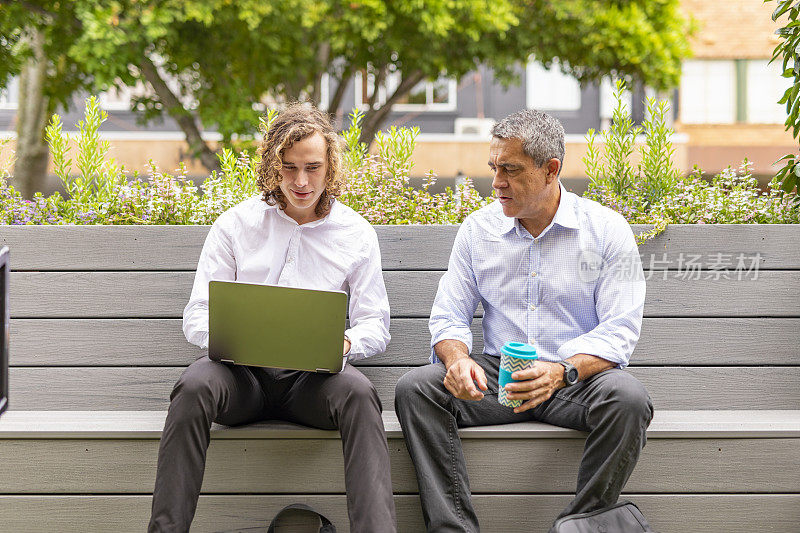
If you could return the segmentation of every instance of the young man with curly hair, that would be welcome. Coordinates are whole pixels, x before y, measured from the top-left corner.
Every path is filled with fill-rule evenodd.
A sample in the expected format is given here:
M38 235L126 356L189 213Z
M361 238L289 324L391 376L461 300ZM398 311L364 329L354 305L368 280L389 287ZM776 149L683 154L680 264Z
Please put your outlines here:
M348 291L350 328L346 330L343 351L350 362L383 352L389 340L389 306L382 275L377 235L369 223L354 211L336 200L344 180L340 141L325 114L306 104L293 104L277 117L261 144L257 183L262 195L244 201L221 215L211 228L200 257L190 300L183 313L183 330L188 341L206 349L208 345L208 284L210 280L233 280L304 288ZM193 520L203 477L211 424L239 425L267 419L280 419L323 429L339 429L342 439L348 508L351 532L395 532L395 518L387 443L381 416L382 407L372 383L354 367L347 364L342 372L331 375L309 372L231 365L211 361L206 354L188 367L175 385L160 445L149 532L186 532ZM314 323L308 323L309 334L313 334Z

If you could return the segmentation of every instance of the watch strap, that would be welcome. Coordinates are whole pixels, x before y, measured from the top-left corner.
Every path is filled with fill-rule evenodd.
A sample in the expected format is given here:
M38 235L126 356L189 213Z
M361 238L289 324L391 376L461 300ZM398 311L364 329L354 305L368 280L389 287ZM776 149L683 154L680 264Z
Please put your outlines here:
M575 366L570 363L566 361L559 361L559 364L564 367L564 373L563 377L565 385L574 385L578 380L578 372ZM574 373L574 379L570 381L569 376L572 373Z

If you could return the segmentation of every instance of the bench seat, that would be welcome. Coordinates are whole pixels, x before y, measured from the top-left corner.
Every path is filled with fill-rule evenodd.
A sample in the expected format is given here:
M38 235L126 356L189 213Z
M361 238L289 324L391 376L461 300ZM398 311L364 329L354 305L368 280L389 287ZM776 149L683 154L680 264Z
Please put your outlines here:
M648 443L623 497L636 501L653 525L661 532L711 532L792 531L800 521L800 478L793 466L800 443L800 410L730 410L726 411L658 411L648 431ZM0 421L0 477L5 481L0 501L0 522L14 530L37 531L141 531L148 520L158 443L166 414L162 411L9 411ZM236 428L214 425L203 490L193 531L236 531L264 521L289 502L305 502L328 514L341 531L348 531L341 450L338 432L312 429L285 422L266 422ZM543 531L571 497L585 433L534 422L461 429L477 510L485 524L484 531L515 531L521 516L528 531ZM394 411L383 414L390 451L400 532L424 532L414 474Z
M12 251L10 409L0 421L0 531L143 532L150 512L158 448L170 391L183 369L202 353L183 339L181 320L207 227L1 226L0 241ZM800 261L800 225L673 226L639 248L648 281L642 334L628 370L646 385L656 410L647 444L622 497L636 501L656 530L662 533L800 532ZM193 532L256 531L282 507L295 501L310 504L332 518L340 533L349 531L339 433L270 422L234 428L215 426ZM392 312L391 341L386 352L356 364L373 382L383 403L400 533L424 532L414 471L392 409L395 383L409 369L426 363L429 351L427 320L438 281L444 272L458 226L376 227ZM534 423L461 429L474 502L484 533L544 532L572 497L585 435L581 432ZM758 269L739 277L733 270L741 254ZM480 307L473 325L475 351L482 350ZM300 531L289 520L282 531ZM686 260L694 261L697 271L688 271Z

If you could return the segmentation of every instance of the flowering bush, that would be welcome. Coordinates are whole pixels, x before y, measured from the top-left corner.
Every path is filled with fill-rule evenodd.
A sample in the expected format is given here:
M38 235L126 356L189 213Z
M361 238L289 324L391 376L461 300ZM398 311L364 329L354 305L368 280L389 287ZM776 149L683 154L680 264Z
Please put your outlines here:
M221 172L213 172L198 188L187 176L183 165L173 174L161 172L151 160L148 180L127 172L112 159L108 159L109 143L99 140L98 129L107 116L93 96L87 100L85 119L78 124L76 175L58 114L53 116L46 133L56 172L68 194L64 198L58 193L45 197L39 192L29 201L8 184L9 168L0 168L0 224L210 224L228 208L258 193L256 185L257 157L246 150L239 153L224 148L220 154ZM649 118L641 128L635 127L621 101L623 87L620 83L615 94L617 101L612 129L606 133L605 156L596 148L594 131L588 132L589 147L584 161L591 184L585 195L623 214L630 223L654 224L653 229L636 237L641 242L661 232L670 223L800 223L800 213L791 207L793 196L784 194L774 178L767 192L761 192L747 160L739 169L726 169L709 182L703 178L699 169L687 176L681 176L670 161L674 150L669 139L673 131L665 126L666 102L648 101ZM410 186L411 158L419 129L395 128L376 137L377 154L370 154L364 144L359 142L361 113L353 112L350 128L342 133L350 177L340 200L362 214L371 224L436 224L459 223L470 213L491 201L478 193L469 179L436 195L429 191L437 177L430 171L421 189ZM630 164L636 136L644 130L646 138L639 166ZM270 111L260 124L263 132L269 128L277 113Z
M633 126L630 114L622 102L623 84L619 81L614 95L616 102L611 129L606 134L605 159L596 147L594 130L590 130L587 136L588 148L584 162L590 185L585 195L621 213L630 223L653 224L653 229L637 236L637 242L641 243L663 231L669 223L762 223L766 224L789 223L800 223L800 214L792 208L793 196L781 192L779 179L773 178L766 193L758 188L758 180L751 174L752 165L746 159L738 169L728 168L707 181L699 168L685 177L676 170L671 160L674 151L670 138L675 131L666 127L664 118L669 109L666 102L647 99L648 117L641 128ZM630 162L636 135L645 132L645 143L641 155L641 163L635 167Z
M429 172L420 190L410 187L408 178L412 165L410 161L419 128L391 128L388 134L379 131L376 137L377 155L369 155L363 143L359 143L361 114L354 112L349 130L343 133L350 165L354 170L340 199L362 215L372 224L433 224L460 223L468 214L487 204L491 200L482 197L473 186L469 179L457 185L455 191L448 187L443 193L431 194L428 189L435 183L436 178L433 172Z
M245 150L238 154L224 148L220 154L221 171L212 173L198 188L187 176L183 165L173 175L160 171L154 162L150 161L150 177L144 181L137 173L130 175L112 159L108 159L109 143L99 140L98 129L107 116L93 96L87 100L85 119L79 123L77 166L78 174L72 175L73 167L59 115L53 116L46 132L56 172L63 185L68 197L55 193L47 198L38 192L33 200L25 200L8 182L8 169L0 169L0 224L210 224L225 210L258 193L256 182L257 157ZM362 214L371 224L414 224L459 223L471 212L488 203L474 188L469 180L442 193L432 194L429 190L436 177L431 172L421 190L409 185L410 162L419 129L392 128L388 134L379 134L376 140L379 153L370 155L363 143L359 143L361 114L354 111L350 128L341 134L346 146L345 157L351 176L340 200ZM261 124L263 132L269 128L277 113L270 112Z

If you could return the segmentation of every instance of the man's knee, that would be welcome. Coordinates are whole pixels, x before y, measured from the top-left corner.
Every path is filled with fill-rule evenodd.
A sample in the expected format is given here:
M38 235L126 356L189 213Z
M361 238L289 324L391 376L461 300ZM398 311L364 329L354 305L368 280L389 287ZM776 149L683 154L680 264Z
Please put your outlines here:
M652 419L653 413L653 408L651 400L647 391L643 384L627 372L621 371L615 371L605 381L605 398L604 402L614 415L623 419L642 424L646 427Z
M215 368L221 364L210 360L206 358L199 359L186 368L173 388L170 398L172 402L178 397L184 398L199 399L212 398L212 394L211 381L216 372L223 369Z
M653 413L653 408L651 400L647 391L642 383L632 376L627 374L628 379L620 380L620 385L615 390L614 398L617 409L621 412L626 414L629 418L634 419L648 425L652 419Z
M441 387L444 376L443 370L440 365L426 365L411 370L403 375L398 381L395 388L395 400L396 410L400 410L409 404L421 399L430 397L433 390Z
M377 391L373 383L364 375L359 372L348 375L341 375L347 382L347 404L363 406L376 406L380 412L382 406Z

